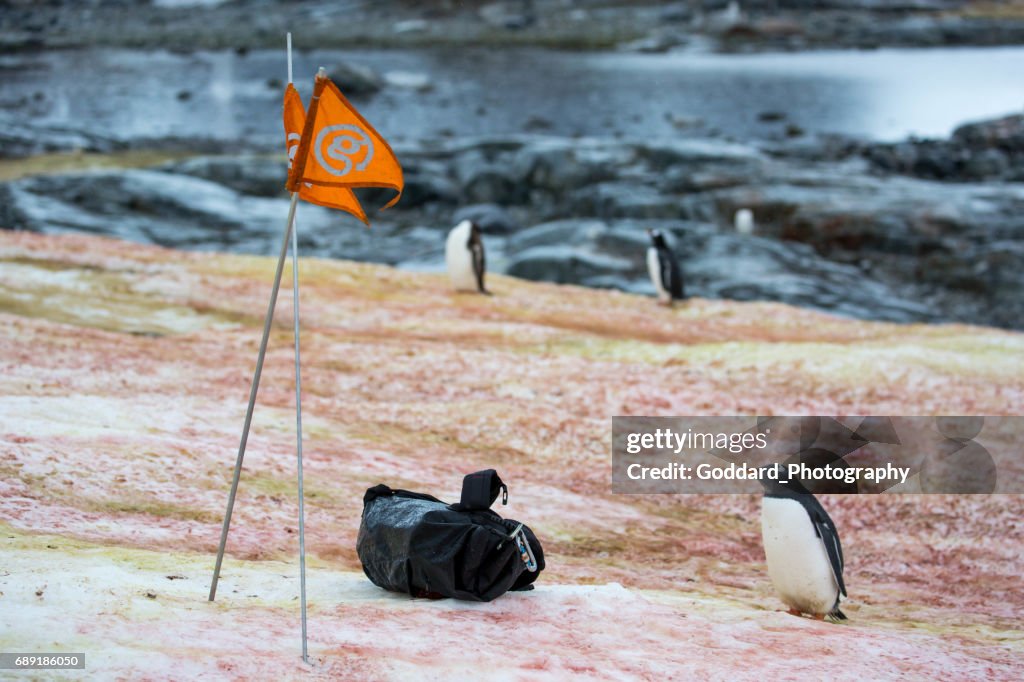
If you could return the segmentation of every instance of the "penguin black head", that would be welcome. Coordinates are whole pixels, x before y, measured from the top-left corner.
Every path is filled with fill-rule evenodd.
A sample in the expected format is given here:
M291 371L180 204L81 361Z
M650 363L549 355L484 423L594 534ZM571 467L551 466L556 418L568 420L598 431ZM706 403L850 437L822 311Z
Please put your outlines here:
M647 233L651 239L652 245L657 248L668 248L668 247L663 234L659 229L647 229Z

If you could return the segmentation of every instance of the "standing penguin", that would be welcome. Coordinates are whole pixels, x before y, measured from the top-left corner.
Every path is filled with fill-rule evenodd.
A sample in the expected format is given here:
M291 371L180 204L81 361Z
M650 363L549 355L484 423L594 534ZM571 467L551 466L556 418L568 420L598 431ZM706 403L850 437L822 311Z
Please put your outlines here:
M446 243L446 266L453 287L458 291L475 291L490 296L484 284L486 266L484 249L481 230L475 222L470 220L463 220L450 231Z
M666 242L664 236L660 231L655 229L647 231L652 243L647 252L647 264L650 277L658 294L659 302L671 306L675 300L680 300L685 298L682 274L677 258Z
M737 233L744 235L752 235L755 229L755 220L753 212L748 208L742 208L737 210L734 216L734 227Z
M834 620L847 619L839 607L840 595L847 596L843 576L844 561L839 536L833 521L815 497L796 481L790 480L783 482L762 476L761 483L764 489L762 509L762 536L769 575L778 594L793 615L809 614L819 621L827 617Z

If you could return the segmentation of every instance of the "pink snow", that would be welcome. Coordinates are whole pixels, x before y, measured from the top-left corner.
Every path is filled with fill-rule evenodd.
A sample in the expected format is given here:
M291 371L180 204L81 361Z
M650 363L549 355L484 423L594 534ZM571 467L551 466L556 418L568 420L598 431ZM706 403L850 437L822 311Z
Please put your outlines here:
M492 277L493 298L451 293L445 277L339 261L303 260L302 278L307 551L309 558L311 669L300 661L290 294L282 291L235 511L220 597L211 605L206 596L274 264L268 259L178 252L85 236L56 237L0 232L0 650L85 651L91 676L125 679L233 678L238 679L635 679L896 678L1020 679L1024 675L1023 502L1019 495L823 497L840 530L847 556L848 625L820 623L783 614L766 575L760 543L759 500L750 496L627 496L610 494L610 416L624 414L1015 414L1024 406L1024 334L960 325L895 325L849 320L778 304L695 300L669 311L637 296ZM542 539L549 566L533 592L507 595L490 604L415 600L381 591L363 577L354 550L363 490L381 481L455 500L463 473L495 466L510 486L510 503L501 513L528 523Z

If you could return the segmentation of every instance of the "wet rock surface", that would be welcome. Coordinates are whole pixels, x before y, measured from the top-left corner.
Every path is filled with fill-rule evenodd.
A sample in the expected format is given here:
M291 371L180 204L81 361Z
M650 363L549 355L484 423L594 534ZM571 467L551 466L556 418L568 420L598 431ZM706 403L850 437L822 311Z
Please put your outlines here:
M304 36L314 44L338 47L357 45L403 46L434 45L542 45L573 49L612 48L642 52L660 52L695 43L708 43L721 50L794 49L841 46L863 48L884 46L989 45L1015 44L1024 41L1024 14L1017 5L949 0L892 3L863 0L812 2L801 0L747 0L732 7L727 0L676 3L531 0L507 0L484 3L432 3L428 5L389 0L358 6L358 21L351 20L355 11L350 5L324 2L289 3L282 0L246 0L234 2L79 2L60 0L46 3L8 2L0 19L0 45L9 50L90 45L156 45L189 50L215 48L248 49L275 45L284 31L302 26Z
M978 181L987 180L1024 182L1024 115L1016 114L997 119L964 125L957 128L948 140L912 140L890 145L872 145L865 148L862 154L879 170L905 174L923 178L950 181Z
M1014 181L952 183L885 172L862 145L825 138L773 144L741 144L718 138L669 139L634 142L612 139L518 135L398 146L408 179L406 194L397 208L374 215L374 230L365 231L344 215L304 204L300 216L300 245L304 253L436 270L442 267L446 230L465 217L479 221L485 233L491 270L533 279L653 294L646 269L647 228L667 230L676 245L691 294L708 297L778 300L863 318L902 321L962 321L1018 328L1024 315L1024 185ZM196 156L150 168L36 176L3 183L0 219L6 228L44 232L83 231L188 249L275 253L287 207L283 163L278 155ZM1013 156L1019 148L1017 118L962 127L946 144ZM738 234L732 220L742 208L753 213L754 235ZM390 195L373 191L360 194L369 209L384 204Z

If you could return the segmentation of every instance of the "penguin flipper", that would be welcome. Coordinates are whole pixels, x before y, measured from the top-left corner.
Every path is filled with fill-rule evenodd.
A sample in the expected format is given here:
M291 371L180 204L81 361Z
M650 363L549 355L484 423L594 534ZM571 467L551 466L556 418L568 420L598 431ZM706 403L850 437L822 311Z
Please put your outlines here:
M847 596L843 576L844 562L841 545L837 531L832 521L821 508L822 517L815 514L816 518L812 518L817 534L821 539L827 554L837 584L842 595Z
M489 296L491 294L486 289L484 283L484 278L486 267L486 261L484 249L481 242L471 243L471 248L473 264L473 268L476 279L479 292Z
M672 252L666 248L662 248L658 250L658 255L662 285L669 294L672 299L681 299L684 297L682 280L680 267L677 260Z
M664 248L658 248L659 272L662 286L667 293L671 296L675 286L672 269L671 254Z

